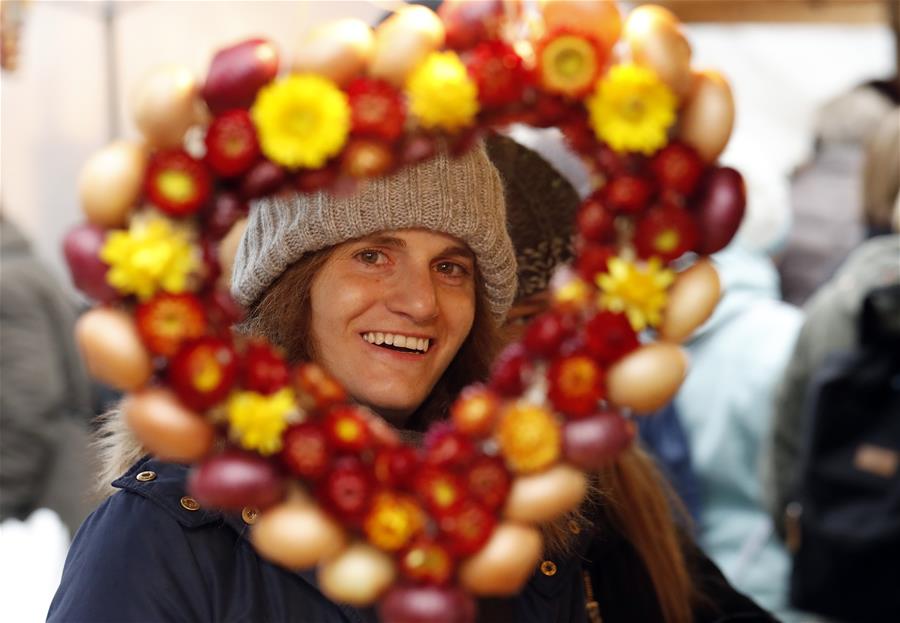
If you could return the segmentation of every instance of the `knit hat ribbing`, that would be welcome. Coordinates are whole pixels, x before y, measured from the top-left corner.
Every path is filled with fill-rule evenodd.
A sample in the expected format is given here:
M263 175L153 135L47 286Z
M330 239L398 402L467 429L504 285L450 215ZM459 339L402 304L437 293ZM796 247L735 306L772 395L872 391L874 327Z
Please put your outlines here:
M381 231L414 228L424 228L454 236L466 242L475 255L491 310L498 322L503 319L516 293L516 261L511 241L507 233L503 188L496 170L487 158L483 146L479 145L456 159L443 152L425 162L406 167L387 177L372 179L351 196L339 197L323 192L305 194L299 193L262 198L252 203L247 226L237 250L232 275L232 293L241 304L249 307L291 265L305 254Z

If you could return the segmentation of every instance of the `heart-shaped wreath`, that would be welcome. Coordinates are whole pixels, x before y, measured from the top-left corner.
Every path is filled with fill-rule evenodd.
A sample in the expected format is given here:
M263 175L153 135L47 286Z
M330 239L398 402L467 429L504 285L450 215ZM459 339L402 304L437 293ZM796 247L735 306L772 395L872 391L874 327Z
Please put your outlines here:
M115 142L92 157L82 170L79 194L88 220L67 235L64 251L76 286L99 303L78 322L77 339L93 376L127 393L123 414L146 449L164 460L194 464L188 490L201 504L229 511L255 506L262 511L251 532L258 553L289 568L319 566L320 587L334 600L362 605L380 601L383 618L404 621L417 590L437 595L460 612L474 612L472 595L515 593L529 577L543 550L539 526L579 506L586 491L587 473L610 464L634 437L630 414L651 412L671 400L686 372L687 361L680 345L711 313L719 298L719 282L707 255L725 247L740 225L745 203L743 182L737 171L714 164L730 135L734 111L728 84L714 72L696 72L690 68L690 48L674 16L660 7L641 6L623 19L613 1L549 0L528 11L519 2L444 2L438 14L418 5L403 8L373 30L360 20L340 20L311 31L285 73L274 45L256 38L218 51L201 86L186 68L166 67L146 78L135 99L135 119L146 143ZM281 191L352 193L355 185L431 156L440 140L463 152L483 132L516 122L559 129L594 174L596 189L577 210L577 260L554 276L551 305L497 361L487 385L469 387L455 400L450 419L431 428L421 449L402 444L380 419L351 403L342 388L313 362L290 368L272 345L231 333L243 312L228 295L229 262L249 200Z

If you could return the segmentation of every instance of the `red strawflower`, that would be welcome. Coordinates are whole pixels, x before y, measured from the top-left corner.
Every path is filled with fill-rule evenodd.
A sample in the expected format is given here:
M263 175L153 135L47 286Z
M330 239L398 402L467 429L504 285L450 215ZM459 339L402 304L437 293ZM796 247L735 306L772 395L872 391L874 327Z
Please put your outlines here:
M566 28L560 28L553 31L539 41L535 49L536 67L541 87L547 92L561 95L571 99L580 99L590 92L606 62L607 54L592 36Z
M387 488L398 489L410 487L413 477L420 465L419 456L413 448L403 445L385 447L378 449L373 462L373 469L375 478L379 484Z
M638 175L624 174L613 177L607 181L602 190L603 197L610 208L618 212L633 214L643 211L647 206L654 193L653 185L648 178Z
M473 554L482 548L489 538L496 524L496 518L494 514L481 504L473 500L465 500L460 507L440 518L439 527L441 534L441 540L455 556L464 557Z
M401 93L386 81L361 77L352 81L346 89L351 109L351 130L353 134L381 139L390 143L399 138L403 131L406 115L404 103Z
M361 178L379 177L389 172L395 164L395 153L389 145L380 140L364 138L352 138L345 146L340 158L340 167L343 172L352 177Z
M697 187L705 167L704 163L694 149L682 143L673 142L655 154L650 162L650 166L661 188L674 191L685 197L691 195Z
M522 97L524 91L531 81L530 74L523 64L523 60L508 43L497 40L483 42L476 46L467 64L468 72L477 85L479 101L484 108L500 107L518 102Z
M454 569L454 561L446 547L428 537L419 537L400 557L399 566L402 574L412 582L439 586L445 584L451 579Z
M294 475L310 480L318 479L324 474L329 464L330 454L325 434L320 425L313 422L305 422L288 427L283 436L283 447L280 453L281 463Z
M698 241L698 228L693 216L687 210L671 205L664 205L651 210L638 221L634 238L635 248L640 258L658 257L664 262L668 262L678 258L685 253L696 248Z
M555 360L548 370L547 377L549 382L548 397L555 409L573 417L581 417L589 415L596 409L598 402L604 395L603 372L595 361L590 357L576 355Z
M454 428L452 422L439 422L430 427L423 440L423 447L426 464L442 467L453 467L463 465L469 462L475 454L475 448L471 439Z
M145 345L152 353L169 357L173 356L183 342L188 339L200 337L206 332L207 324L202 304L194 295L185 293L181 294L160 293L150 300L138 305L134 314L138 331Z
M639 341L635 332L627 318L624 314L607 311L600 311L585 324L585 346L588 352L602 365L609 365L638 347Z
M145 192L150 202L167 215L175 217L184 217L194 215L209 199L212 187L212 181L209 173L203 163L193 158L183 150L175 149L155 153L151 158L147 168L144 185Z
M302 404L307 410L324 410L332 405L347 401L347 395L343 387L318 365L313 363L303 363L294 368L292 375L292 385Z
M522 340L524 346L532 356L543 358L550 358L554 356L565 339L570 336L573 330L572 318L554 311L549 311L542 314L533 320L528 326Z
M373 479L368 469L358 458L345 456L336 461L321 480L317 488L317 497L326 509L340 519L353 523L359 523L369 508L373 492Z
M590 194L581 204L576 215L577 230L583 240L590 242L603 243L612 241L615 235L615 213L608 206L604 198L603 190Z
M220 338L208 336L187 341L183 343L170 362L168 373L169 384L184 404L197 411L203 411L215 405L227 397L237 379L239 371L238 358L231 344Z
M594 284L596 275L608 271L608 261L617 255L615 250L612 246L597 244L585 244L580 246L577 253L574 266L576 271L580 277L590 284Z
M465 484L463 480L451 471L434 466L425 466L414 475L413 482L413 487L416 493L424 503L431 513L437 517L441 517L460 507L467 497Z
M242 359L243 367L243 382L246 389L265 395L272 394L289 384L289 370L283 357L269 343L254 340L248 343Z
M371 437L368 427L367 419L360 411L361 407L347 404L334 406L330 408L323 422L323 428L330 445L338 450L350 453L359 453L370 445Z
M494 510L499 509L505 503L511 484L511 477L502 458L482 455L473 462L467 471L465 476L468 493L475 499L481 502L488 508Z

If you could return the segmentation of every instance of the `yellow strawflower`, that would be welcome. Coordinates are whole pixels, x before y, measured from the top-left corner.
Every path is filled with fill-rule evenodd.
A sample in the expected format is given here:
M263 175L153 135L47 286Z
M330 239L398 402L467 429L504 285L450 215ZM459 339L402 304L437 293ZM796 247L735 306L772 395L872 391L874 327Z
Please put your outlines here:
M552 466L559 458L561 451L561 434L558 422L549 410L541 406L524 403L518 403L507 408L504 413L497 429L496 436L501 452L508 466L513 470L521 473L536 472Z
M667 144L667 132L676 119L677 98L667 85L650 69L630 64L613 66L605 77L599 81L592 96L586 102L592 127L597 137L618 152L635 151L650 155Z
M189 277L201 267L200 251L192 244L189 230L184 225L177 225L163 216L151 214L143 218L135 218L127 231L112 231L108 236L99 257L110 266L105 279L123 295L135 294L141 302L149 299L160 290L175 294L185 292L190 286Z
M289 168L321 168L329 158L338 154L346 142L350 127L351 112L347 96L338 86L326 78L312 74L298 74L277 81L263 88L251 109L251 117L257 129L262 152L272 161Z
M432 52L412 72L406 81L406 88L409 99L409 108L424 128L438 128L452 132L472 124L479 108L477 86L469 75L465 66L454 51Z
M254 450L264 455L269 455L279 451L282 446L282 435L289 422L297 418L298 412L293 391L287 387L269 395L265 395L250 391L242 391L231 393L226 408L231 437L247 450Z
M649 326L657 326L661 321L661 314L666 305L668 287L673 283L675 275L671 270L663 268L661 261L655 256L642 266L618 257L608 260L608 273L600 273L595 280L600 290L599 301L600 308L616 312L624 312L634 330L640 331Z

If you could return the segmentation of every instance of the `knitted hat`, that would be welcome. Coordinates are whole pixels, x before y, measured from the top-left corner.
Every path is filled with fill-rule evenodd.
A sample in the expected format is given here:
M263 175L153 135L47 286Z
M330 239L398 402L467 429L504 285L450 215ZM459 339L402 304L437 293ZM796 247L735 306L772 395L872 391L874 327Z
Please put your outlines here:
M570 182L536 152L505 136L494 135L485 140L488 154L504 182L507 210L507 227L515 248L518 270L518 282L517 301L546 290L555 268L574 259L573 240L575 215L580 203L578 195Z
M263 198L252 203L248 223L238 248L232 274L232 294L244 306L252 305L286 269L305 254L381 231L414 228L424 228L454 236L465 242L475 254L490 308L498 322L502 320L516 292L516 267L514 251L506 229L503 189L497 173L480 144L456 159L442 151L428 161L406 167L387 177L372 179L353 195L341 197L322 192L306 194L297 193Z

